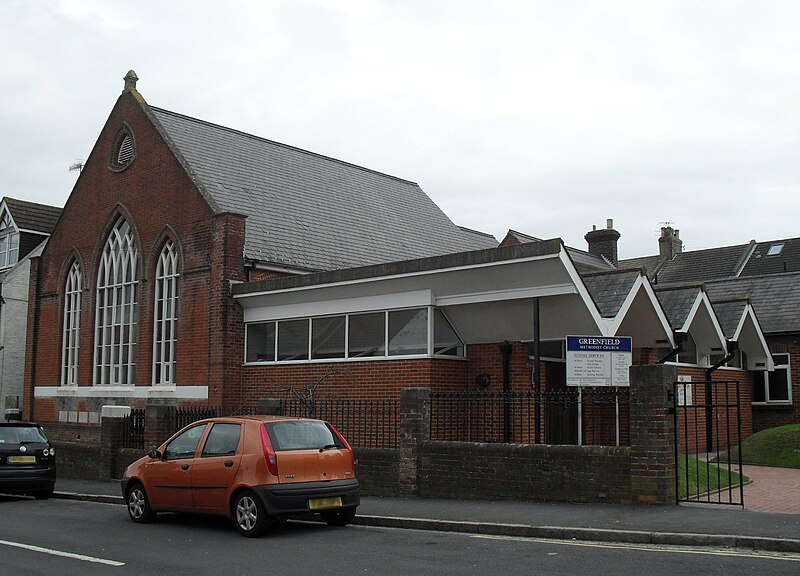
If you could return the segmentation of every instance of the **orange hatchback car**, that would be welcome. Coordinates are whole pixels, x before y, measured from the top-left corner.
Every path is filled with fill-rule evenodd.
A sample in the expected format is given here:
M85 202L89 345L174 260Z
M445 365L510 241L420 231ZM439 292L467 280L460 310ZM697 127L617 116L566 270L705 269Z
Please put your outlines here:
M353 451L341 434L328 422L312 419L264 416L210 418L192 423L179 431L157 449L128 466L121 482L129 516L134 522L151 522L161 511L203 513L231 517L242 535L253 537L262 534L272 521L317 512L329 525L344 526L352 521L360 502L359 485L355 476Z

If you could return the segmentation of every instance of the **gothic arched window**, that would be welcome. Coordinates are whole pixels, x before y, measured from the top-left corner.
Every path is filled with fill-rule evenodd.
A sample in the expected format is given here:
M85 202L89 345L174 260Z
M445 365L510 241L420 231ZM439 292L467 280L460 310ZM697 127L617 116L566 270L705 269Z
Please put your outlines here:
M174 243L170 240L166 243L159 256L155 278L154 321L153 356L153 383L157 385L175 385L176 349L176 333L178 294L178 258Z
M64 297L64 312L62 354L62 367L61 386L73 386L77 385L80 328L81 294L82 276L79 264L76 260L70 268L65 284Z
M123 385L134 384L138 310L138 264L139 254L130 225L124 218L120 218L112 229L103 251L98 269L97 290L97 307L95 345L95 368L94 383L101 385Z

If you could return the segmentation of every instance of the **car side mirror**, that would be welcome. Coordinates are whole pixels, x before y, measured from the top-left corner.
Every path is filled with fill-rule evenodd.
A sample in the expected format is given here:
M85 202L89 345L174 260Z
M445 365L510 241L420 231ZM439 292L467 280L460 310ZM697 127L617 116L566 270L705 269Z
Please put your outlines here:
M162 453L156 449L155 448L150 450L147 454L148 457L154 459L161 459L162 457Z

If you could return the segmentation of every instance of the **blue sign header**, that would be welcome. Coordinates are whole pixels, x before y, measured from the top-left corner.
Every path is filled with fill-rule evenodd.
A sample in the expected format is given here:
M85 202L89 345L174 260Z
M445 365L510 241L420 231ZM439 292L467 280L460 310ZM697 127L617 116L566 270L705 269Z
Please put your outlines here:
M567 351L591 351L614 352L632 352L632 337L609 337L587 336L567 336Z

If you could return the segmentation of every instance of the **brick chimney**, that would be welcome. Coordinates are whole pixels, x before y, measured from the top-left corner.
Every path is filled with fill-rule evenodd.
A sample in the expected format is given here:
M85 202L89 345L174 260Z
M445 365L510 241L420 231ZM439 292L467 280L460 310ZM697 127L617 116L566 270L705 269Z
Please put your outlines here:
M620 233L613 228L613 219L607 219L606 224L606 229L597 230L595 225L592 230L585 235L585 239L588 244L588 253L598 256L604 257L615 266L618 264L617 240L621 237Z
M669 226L661 227L661 235L659 239L659 255L661 260L671 260L678 254L682 252L682 246L683 244L679 237L679 230L676 230Z

